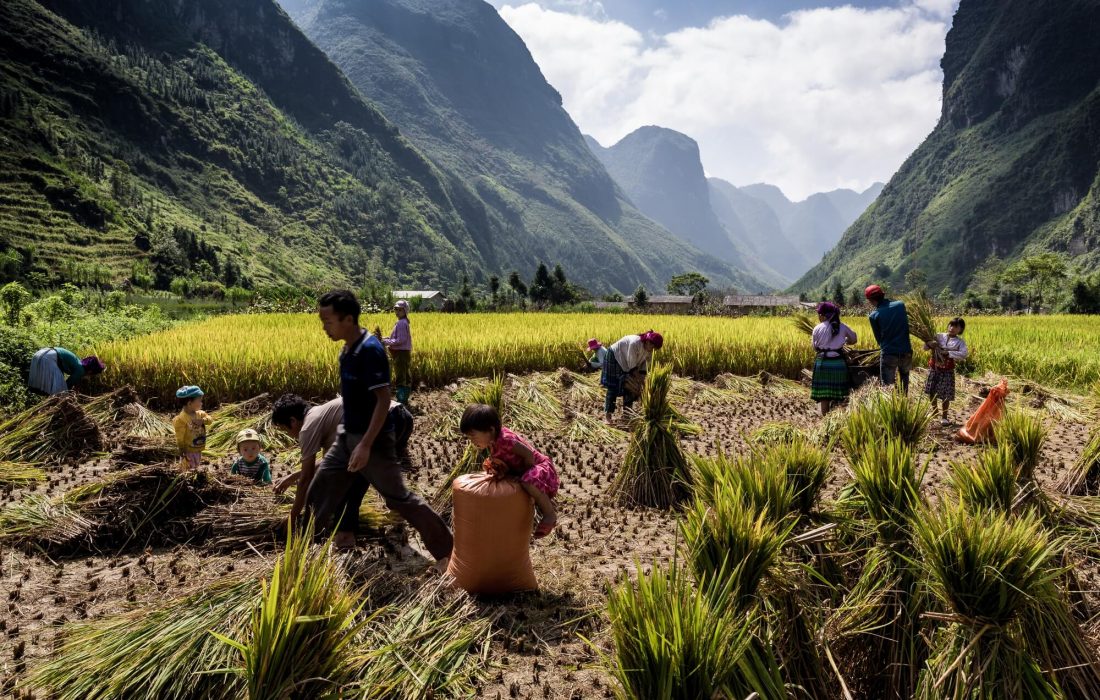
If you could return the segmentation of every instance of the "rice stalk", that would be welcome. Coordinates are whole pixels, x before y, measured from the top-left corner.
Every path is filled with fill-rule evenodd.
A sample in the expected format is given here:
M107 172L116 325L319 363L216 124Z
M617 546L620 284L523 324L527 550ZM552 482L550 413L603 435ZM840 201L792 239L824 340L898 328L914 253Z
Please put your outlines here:
M511 384L514 389L511 397L505 404L508 414L508 425L522 432L551 431L559 429L562 424L562 408L560 400L544 386L544 382L538 377L526 379L511 375Z
M613 426L606 424L601 420L585 413L569 411L570 419L569 427L565 435L567 440L572 443L582 443L611 445L618 444L628 436L625 432Z
M20 462L39 465L83 458L103 448L103 440L98 425L85 412L70 393L63 393L49 398L0 424L0 461Z
M8 503L0 511L0 542L10 545L34 545L48 549L67 545L88 538L95 525L67 503L51 499L38 494L29 494L22 499Z
M1017 504L1018 486L1016 478L1017 469L1012 451L1004 444L982 450L975 461L970 463L951 462L948 480L950 488L955 492L961 503L972 511L991 510L1002 513L1012 513Z
M747 439L750 444L762 446L766 446L790 443L806 436L806 432L791 423L785 422L768 422L753 430L749 435Z
M927 399L923 398L912 401L898 389L889 392L871 391L864 398L853 401L848 410L846 423L841 434L841 441L850 458L858 454L867 446L889 440L899 440L912 449L918 447L926 434L931 418L931 408Z
M14 461L0 461L0 485L24 486L46 480L46 473L34 464L30 463Z
M160 438L170 438L175 434L170 422L148 409L140 403L132 403L123 408L129 422L129 435L134 437L151 439Z
M792 504L799 514L807 517L814 508L823 487L830 473L830 457L826 450L801 437L797 437L790 441L771 446L764 453L764 460L776 463L785 475L793 493Z
M785 466L777 460L770 460L756 454L745 457L730 457L720 448L715 456L692 456L692 480L696 502L708 506L719 507L724 502L736 501L753 511L765 514L771 522L782 522L794 509L794 488L787 478Z
M619 686L618 693L623 699L735 697L785 698L787 693L774 655L754 643L753 631L757 624L757 613L739 610L733 603L736 590L733 577L704 582L697 589L675 563L667 568L657 565L648 575L638 566L636 581L623 580L609 591L607 605L614 651L605 661Z
M655 363L647 375L641 398L641 411L632 421L630 440L624 460L611 486L611 493L624 504L668 508L689 497L691 476L686 458L679 445L679 437L686 432L696 432L698 428L686 420L669 402L668 395L671 382L671 366Z
M124 420L128 415L128 407L133 404L140 405L140 399L133 387L127 385L111 392L93 398L85 403L83 407L85 412L102 426L112 426Z
M349 664L357 670L345 696L366 700L418 700L425 697L440 698L469 697L470 689L487 675L491 626L489 620L479 617L477 608L468 597L450 594L441 587L429 587L393 605L376 618L376 622L363 628L363 640L353 654Z
M922 292L908 296L905 300L906 309L908 316L910 334L924 343L932 342L936 339L937 327L931 300Z
M1080 496L1100 496L1100 427L1094 427L1090 433L1088 442L1070 470L1064 473L1058 482L1056 488L1065 494Z
M817 324L814 318L808 314L800 313L791 316L791 320L792 324L800 333L808 336L812 335L813 331Z
M327 546L312 546L312 530L310 526L302 533L290 531L285 548L272 570L269 580L262 581L259 604L252 608L249 623L230 636L212 629L211 634L233 651L231 662L239 665L221 667L240 679L246 696L251 700L273 700L292 697L341 698L343 687L352 680L351 649L360 630L376 620L377 612L360 618L363 607L362 591L353 587L344 572L329 554Z
M1002 418L994 424L994 438L997 445L1002 445L1010 451L1017 470L1017 481L1024 483L1033 481L1036 468L1039 462L1042 448L1046 440L1047 432L1041 421L1034 415L1021 410L1011 410L1006 412Z

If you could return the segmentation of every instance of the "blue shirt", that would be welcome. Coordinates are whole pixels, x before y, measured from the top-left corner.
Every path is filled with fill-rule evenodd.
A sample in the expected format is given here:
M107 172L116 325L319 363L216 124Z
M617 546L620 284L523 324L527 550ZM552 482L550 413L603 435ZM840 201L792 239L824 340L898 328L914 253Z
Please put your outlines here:
M367 432L374 412L377 400L373 390L390 385L390 370L387 355L383 345L374 335L364 331L353 345L345 347L341 352L339 361L343 407L343 424L347 433L361 435ZM384 430L393 429L388 420Z
M897 355L912 353L912 347L909 335L909 323L906 309L904 303L900 301L891 301L883 300L869 316L870 326L883 354L890 355Z

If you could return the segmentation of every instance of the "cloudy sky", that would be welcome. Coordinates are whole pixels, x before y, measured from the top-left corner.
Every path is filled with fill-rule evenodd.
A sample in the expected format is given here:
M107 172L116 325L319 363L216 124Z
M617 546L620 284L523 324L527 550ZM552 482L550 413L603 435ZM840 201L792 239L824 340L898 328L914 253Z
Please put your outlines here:
M780 186L792 200L839 187L861 189L888 178L934 126L939 116L942 78L939 63L957 0L691 0L489 0L528 46L549 82L561 92L565 107L583 131L609 146L640 126L654 124L684 132L699 141L705 170L739 185L765 181Z

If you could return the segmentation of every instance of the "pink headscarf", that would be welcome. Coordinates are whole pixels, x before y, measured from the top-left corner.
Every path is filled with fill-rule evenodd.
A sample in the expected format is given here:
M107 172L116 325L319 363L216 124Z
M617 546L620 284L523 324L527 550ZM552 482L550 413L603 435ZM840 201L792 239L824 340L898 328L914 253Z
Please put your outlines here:
M653 345L655 349L660 349L663 345L663 337L660 333L650 330L640 334L640 338L643 342L647 342Z

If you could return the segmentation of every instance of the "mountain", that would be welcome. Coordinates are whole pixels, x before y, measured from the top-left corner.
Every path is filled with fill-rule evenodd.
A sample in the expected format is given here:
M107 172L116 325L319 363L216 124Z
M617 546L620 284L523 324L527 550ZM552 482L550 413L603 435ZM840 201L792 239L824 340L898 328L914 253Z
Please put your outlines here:
M689 137L679 132L655 126L645 126L634 131L609 148L604 148L591 137L585 137L589 147L604 165L611 176L642 212L686 242L729 263L744 266L744 261L711 206L710 197L697 143Z
M751 275L680 240L635 209L589 149L580 132L561 105L561 96L547 83L524 44L488 3L476 0L287 0L285 5L308 36L339 66L360 92L383 112L446 176L471 231L475 231L490 270L532 269L538 261L561 262L571 276L598 291L632 291L638 283L659 290L674 273L699 270L720 285L732 283L751 290L763 287Z
M710 177L707 181L711 206L715 214L733 239L738 240L766 265L781 275L785 286L802 274L812 264L801 251L786 238L779 216L766 199L751 195L724 180Z
M371 268L397 268L411 282L438 283L480 273L488 266L454 199L452 186L346 79L271 0L101 0L6 0L0 9L0 270L6 278L18 277L42 284L61 280L107 283L125 278L166 287L172 279L190 278L190 283L358 284Z
M965 289L975 269L993 256L1007 261L1041 250L1059 252L1087 269L1100 268L1100 41L1100 4L1092 0L1062 0L1056 3L1021 0L962 0L947 38L942 63L944 81L941 117L930 135L905 162L872 206L847 230L837 246L796 284L798 290L815 290L838 281L856 287L868 279L868 270L898 286L909 270L922 270L932 291L949 285L956 293Z

